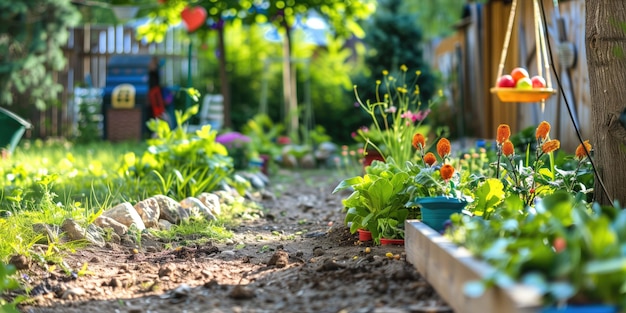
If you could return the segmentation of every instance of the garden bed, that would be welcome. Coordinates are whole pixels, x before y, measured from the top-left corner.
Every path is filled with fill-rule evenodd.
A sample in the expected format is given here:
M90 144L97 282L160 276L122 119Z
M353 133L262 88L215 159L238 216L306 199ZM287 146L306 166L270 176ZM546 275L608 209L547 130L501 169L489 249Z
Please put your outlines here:
M495 287L487 289L482 296L474 298L465 295L464 290L465 283L476 281L489 276L494 270L490 265L474 258L468 250L453 243L428 226L417 220L406 220L406 229L405 240L406 258L436 290L440 295L456 313L473 312L493 313L502 312L538 312L541 307L541 294L532 287L518 284L507 288Z

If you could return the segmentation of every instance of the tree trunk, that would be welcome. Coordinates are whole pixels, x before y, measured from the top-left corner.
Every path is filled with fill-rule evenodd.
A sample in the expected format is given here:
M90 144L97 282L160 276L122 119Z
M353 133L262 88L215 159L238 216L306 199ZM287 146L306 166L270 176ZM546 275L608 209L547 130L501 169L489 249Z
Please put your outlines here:
M231 111L231 102L230 95L228 74L226 68L226 57L224 37L224 26L218 28L218 52L219 74L221 85L221 93L223 97L223 128L231 128L232 124Z
M291 46L291 30L285 18L282 23L285 33L283 47L283 86L284 100L286 119L288 121L287 126L289 135L296 137L299 126L298 119L297 96L295 93L295 84L291 81L296 79L292 78Z
M626 80L626 30L623 26L626 21L626 3L622 0L595 0L586 2L586 35L587 59L592 105L591 115L593 130L592 144L594 148L594 158L600 176L604 182L608 196L604 191L597 177L594 189L597 201L601 204L612 204L612 200L618 200L622 208L626 203L626 130L619 124L619 116L626 104L626 89L623 85Z

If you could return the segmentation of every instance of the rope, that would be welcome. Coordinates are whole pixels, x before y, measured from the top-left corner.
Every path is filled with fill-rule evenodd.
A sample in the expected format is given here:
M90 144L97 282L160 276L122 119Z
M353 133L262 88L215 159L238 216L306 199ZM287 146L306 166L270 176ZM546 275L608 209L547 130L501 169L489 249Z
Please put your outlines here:
M560 92L564 100L569 115L577 135L580 144L583 144L583 140L580 129L576 124L571 107L563 89L560 78L556 71L556 67L552 66L552 71L555 77L556 82L559 87ZM614 198L611 197L604 183L604 182L599 174L595 163L591 157L590 152L584 149L587 156L592 166L593 171L595 176L599 183L605 196L612 202ZM548 31L547 26L547 22L545 10L543 3L541 3L541 10L544 27L546 34ZM546 40L547 49L549 50L550 63L554 64L553 56L550 41Z

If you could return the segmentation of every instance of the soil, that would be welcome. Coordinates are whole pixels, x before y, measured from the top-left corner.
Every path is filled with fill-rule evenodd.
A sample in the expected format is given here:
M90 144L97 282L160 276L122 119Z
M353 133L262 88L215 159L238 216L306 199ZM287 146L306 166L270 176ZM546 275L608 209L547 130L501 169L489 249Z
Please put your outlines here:
M433 289L405 259L404 246L376 246L369 242L359 242L357 234L350 234L344 223L341 201L348 193L331 194L339 179L328 176L328 171L293 171L291 179L282 182L272 181L265 194L273 195L259 200L264 208L263 217L245 221L233 229L234 237L223 242L211 241L202 244L165 246L147 238L142 239L142 249L134 250L130 246L109 244L104 248L87 247L65 257L65 262L72 268L79 268L87 262L87 273L64 274L61 270L46 271L37 265L22 271L22 278L32 287L30 301L18 307L21 312L226 312L356 312L452 312Z

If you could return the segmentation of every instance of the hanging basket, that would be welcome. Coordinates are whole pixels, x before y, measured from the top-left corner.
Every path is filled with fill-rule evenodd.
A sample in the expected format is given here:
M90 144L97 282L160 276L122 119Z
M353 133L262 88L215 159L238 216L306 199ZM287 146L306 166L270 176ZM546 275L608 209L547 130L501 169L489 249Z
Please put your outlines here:
M544 101L546 99L556 92L556 90L552 88L536 88L525 90L520 90L513 88L501 88L495 87L490 89L491 93L496 94L502 102L533 102L531 103Z
M545 104L545 100L556 92L552 87L551 78L549 72L550 67L547 55L546 41L543 24L540 12L538 0L533 0L535 37L536 44L537 66L537 75L545 78L546 83L544 88L520 89L513 87L498 87L498 79L503 76L504 66L506 59L517 8L517 0L513 0L509 17L505 39L498 69L498 73L494 87L490 89L490 92L497 95L499 99L503 102L532 103L541 102L543 108Z

